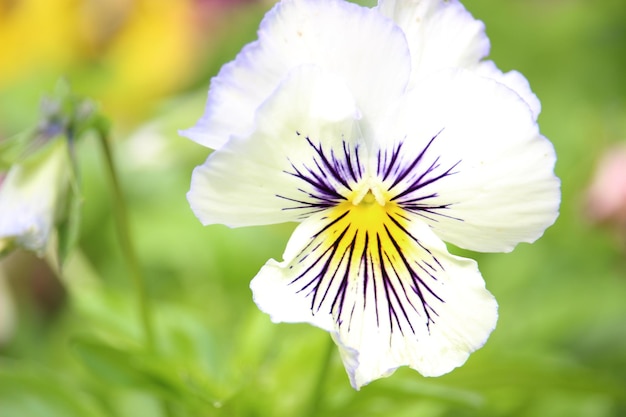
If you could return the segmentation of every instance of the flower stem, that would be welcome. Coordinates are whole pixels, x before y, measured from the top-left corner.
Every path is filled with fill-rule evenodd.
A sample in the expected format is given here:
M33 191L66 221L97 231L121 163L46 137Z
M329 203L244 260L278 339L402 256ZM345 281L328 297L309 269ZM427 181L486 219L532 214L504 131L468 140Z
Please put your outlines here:
M146 290L145 280L143 276L133 242L129 225L127 207L124 196L121 189L114 160L108 138L106 134L100 133L98 135L106 161L106 168L108 172L111 189L113 196L113 207L114 213L120 245L132 278L136 293L140 320L144 335L146 348L151 351L155 349L154 333L151 312Z
M325 390L326 381L335 348L335 344L331 338L328 338L328 342L322 360L320 369L313 389L307 416L312 417L318 414L322 403Z

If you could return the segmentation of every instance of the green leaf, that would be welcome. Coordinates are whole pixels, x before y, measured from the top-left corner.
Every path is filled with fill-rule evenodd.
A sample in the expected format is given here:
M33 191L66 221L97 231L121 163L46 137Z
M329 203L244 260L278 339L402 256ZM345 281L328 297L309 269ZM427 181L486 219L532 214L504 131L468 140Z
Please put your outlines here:
M14 164L21 160L27 153L27 151L34 135L33 131L29 130L0 141L0 172L6 171Z
M71 348L76 355L81 361L95 376L99 377L102 381L120 386L145 387L152 384L151 375L145 373L141 363L141 355L142 353L140 349L123 349L110 346L94 338L88 337L76 337L71 340Z
M70 154L70 160L72 165L70 183L65 203L64 214L61 220L57 225L58 236L57 257L60 268L64 265L68 255L75 246L78 240L81 215L81 209L83 201L82 195L80 189L80 179L75 159Z
M54 370L21 362L3 359L0 363L0 414L4 417L21 417L25 416L50 417L104 417L108 414L102 410L100 404L76 383L66 378L61 371L55 372Z
M181 368L164 358L136 347L115 347L93 337L88 336L74 337L71 341L71 348L81 362L97 379L106 384L124 389L142 389L153 393L156 397L179 403L193 409L204 409L218 403L216 399L207 396L204 383L194 378L193 371Z

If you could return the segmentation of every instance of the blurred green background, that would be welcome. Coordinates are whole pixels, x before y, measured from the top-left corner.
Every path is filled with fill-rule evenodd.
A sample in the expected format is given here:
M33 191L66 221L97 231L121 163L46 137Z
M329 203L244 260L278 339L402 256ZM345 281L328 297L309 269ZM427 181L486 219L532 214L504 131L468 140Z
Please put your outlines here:
M523 73L542 102L541 131L554 142L558 156L556 171L562 182L561 217L535 245L522 244L511 254L458 253L476 258L489 288L499 301L500 320L490 339L464 366L441 378L424 378L408 368L353 392L334 347L327 374L323 375L329 334L307 325L275 325L253 305L248 284L269 257L279 259L294 225L237 229L219 226L201 227L185 200L192 169L206 158L208 150L177 135L176 130L192 126L203 111L210 77L246 43L254 39L258 23L273 2L186 0L0 0L0 139L37 124L39 99L51 91L60 75L68 78L76 92L96 99L113 123L116 153L129 206L133 230L155 315L158 352L143 351L133 289L117 242L102 158L95 140L87 137L79 147L84 199L81 238L60 279L43 260L19 251L0 261L0 415L4 417L47 416L425 416L626 417L626 227L615 218L597 224L587 213L587 191L600 156L614 144L626 142L626 1L617 0L465 0L465 7L485 23L492 43L491 57L503 71L515 69Z

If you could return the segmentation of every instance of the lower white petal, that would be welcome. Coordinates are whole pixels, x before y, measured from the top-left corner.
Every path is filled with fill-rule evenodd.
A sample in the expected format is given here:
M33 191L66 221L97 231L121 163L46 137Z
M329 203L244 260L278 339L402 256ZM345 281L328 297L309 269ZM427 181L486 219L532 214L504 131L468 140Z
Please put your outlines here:
M274 322L308 322L330 332L338 346L352 385L357 389L375 379L388 375L401 366L410 366L426 376L439 376L464 363L471 352L482 346L495 326L497 318L497 304L486 288L474 261L449 255L444 245L420 219L393 205L354 206L347 203L305 220L295 231L284 254L284 262L268 261L251 283L254 299L261 310L269 314Z

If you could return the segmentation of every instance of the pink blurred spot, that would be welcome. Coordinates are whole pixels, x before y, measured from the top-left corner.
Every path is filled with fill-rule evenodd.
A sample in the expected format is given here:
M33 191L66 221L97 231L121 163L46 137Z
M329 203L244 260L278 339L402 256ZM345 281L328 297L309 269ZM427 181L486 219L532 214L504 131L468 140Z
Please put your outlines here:
M626 145L618 145L608 150L600 160L597 167L596 172L591 185L587 193L587 211L590 218L596 222L615 222L621 225L626 225Z

